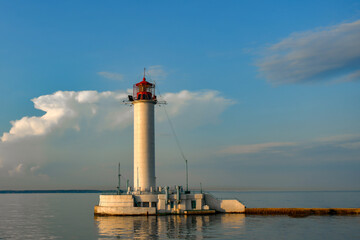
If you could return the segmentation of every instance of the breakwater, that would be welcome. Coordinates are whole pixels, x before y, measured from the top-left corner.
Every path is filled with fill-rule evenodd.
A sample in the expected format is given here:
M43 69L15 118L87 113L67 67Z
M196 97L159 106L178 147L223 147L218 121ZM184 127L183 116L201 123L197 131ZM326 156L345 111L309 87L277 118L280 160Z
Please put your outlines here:
M250 215L285 215L297 217L304 217L312 215L356 215L360 214L360 208L246 208L245 210L245 214Z

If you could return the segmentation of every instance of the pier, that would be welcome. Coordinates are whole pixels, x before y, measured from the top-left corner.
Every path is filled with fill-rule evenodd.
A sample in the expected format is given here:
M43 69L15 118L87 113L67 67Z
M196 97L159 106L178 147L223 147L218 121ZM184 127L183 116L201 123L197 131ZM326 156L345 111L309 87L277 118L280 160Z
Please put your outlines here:
M304 217L312 215L356 215L360 214L360 208L246 208L245 210L245 214L248 215L286 215L296 217Z

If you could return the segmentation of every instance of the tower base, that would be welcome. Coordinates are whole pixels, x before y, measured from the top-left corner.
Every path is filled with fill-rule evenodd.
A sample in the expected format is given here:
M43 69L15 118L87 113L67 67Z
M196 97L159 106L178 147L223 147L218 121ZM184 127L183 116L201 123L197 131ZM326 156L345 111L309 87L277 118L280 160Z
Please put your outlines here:
M111 195L100 195L99 205L94 207L94 215L129 215L133 216L136 215L152 215L175 214L180 214L184 215L193 214L235 213L245 213L245 206L236 199L220 200L208 193L190 194L175 194L153 193L148 192L148 193L137 194Z

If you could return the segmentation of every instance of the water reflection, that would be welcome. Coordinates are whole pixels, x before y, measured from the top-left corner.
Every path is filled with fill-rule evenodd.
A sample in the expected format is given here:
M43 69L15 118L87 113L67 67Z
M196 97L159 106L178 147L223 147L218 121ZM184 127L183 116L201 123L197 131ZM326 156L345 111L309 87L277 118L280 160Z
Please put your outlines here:
M234 236L234 231L238 231L236 235L242 235L244 228L245 216L242 214L223 214L219 215L206 215L190 216L178 215L156 216L127 216L123 217L119 216L94 216L95 222L98 228L99 239L108 238L125 238L148 239L167 239L171 238L192 239L213 238L217 236Z

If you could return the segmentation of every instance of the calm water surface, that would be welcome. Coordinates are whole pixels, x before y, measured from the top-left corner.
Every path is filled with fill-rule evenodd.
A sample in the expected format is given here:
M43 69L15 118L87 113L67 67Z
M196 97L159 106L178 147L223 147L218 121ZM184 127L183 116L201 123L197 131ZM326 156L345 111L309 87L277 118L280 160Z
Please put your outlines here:
M0 194L0 239L135 239L202 239L206 238L219 239L336 239L360 239L360 216L313 216L302 218L295 218L284 216L245 216L241 214L196 216L179 216L97 217L93 217L93 206L98 203L98 194L88 193L76 193L69 194L60 193L56 194ZM360 192L213 192L216 196L226 198L235 197L239 199L249 207L360 207Z

